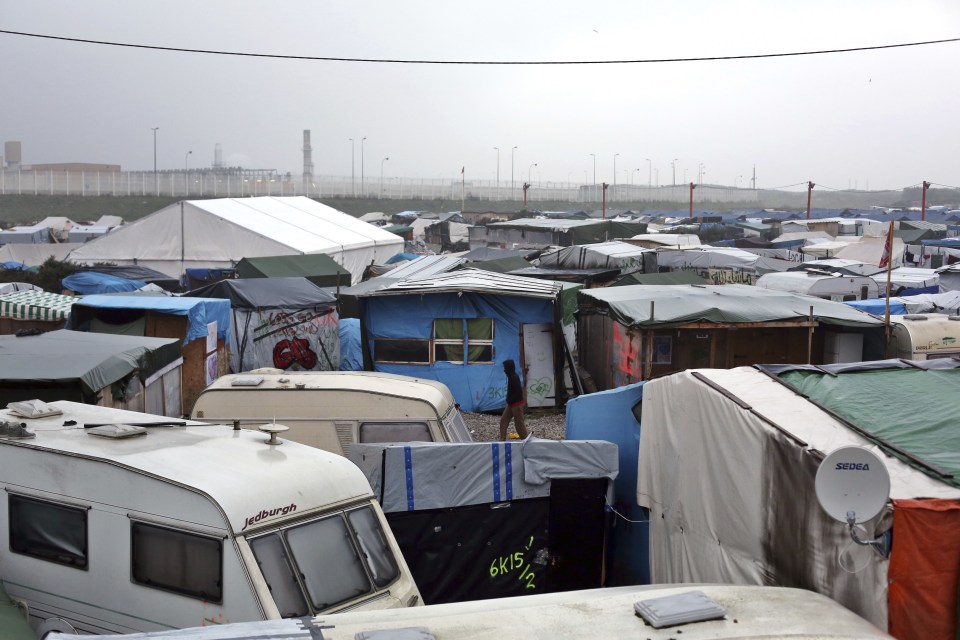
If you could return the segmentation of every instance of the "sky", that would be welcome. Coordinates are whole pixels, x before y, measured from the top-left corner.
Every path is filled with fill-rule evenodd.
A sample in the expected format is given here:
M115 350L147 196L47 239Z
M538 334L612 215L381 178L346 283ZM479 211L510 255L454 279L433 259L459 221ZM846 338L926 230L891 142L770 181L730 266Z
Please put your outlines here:
M303 129L312 130L314 174L338 176L360 175L362 151L364 174L424 178L466 177L487 180L523 180L587 183L594 181L623 182L690 182L747 186L755 167L758 187L773 188L812 181L829 188L898 189L924 181L960 186L960 42L871 51L763 59L639 64L503 66L386 64L240 57L108 46L0 34L0 141L21 141L23 164L73 162L120 164L124 170L152 170L155 132L158 169L211 167L218 142L226 165L301 173ZM876 46L960 37L960 3L955 0L653 1L483 0L434 1L292 0L271 3L242 0L0 0L0 30L163 47L296 56L488 61L594 61L733 56Z

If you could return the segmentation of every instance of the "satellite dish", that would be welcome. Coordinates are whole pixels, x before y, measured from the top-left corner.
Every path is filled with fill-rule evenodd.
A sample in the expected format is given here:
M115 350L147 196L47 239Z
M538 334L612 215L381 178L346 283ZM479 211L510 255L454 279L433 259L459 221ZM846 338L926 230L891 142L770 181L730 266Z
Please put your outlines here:
M820 505L828 515L838 521L852 525L867 522L876 517L884 508L889 498L890 486L890 477L885 465L881 459L869 450L856 446L846 446L838 449L829 454L819 466L815 481L815 491Z

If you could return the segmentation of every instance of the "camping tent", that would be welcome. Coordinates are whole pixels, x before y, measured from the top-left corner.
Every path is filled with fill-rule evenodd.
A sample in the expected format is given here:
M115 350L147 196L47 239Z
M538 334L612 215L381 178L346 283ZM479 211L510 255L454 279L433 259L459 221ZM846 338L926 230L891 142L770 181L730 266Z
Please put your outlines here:
M147 286L144 282L93 271L84 271L75 273L62 279L61 285L64 289L81 295L109 293L122 293L135 291Z
M960 568L960 438L960 395L948 392L960 383L958 362L947 360L906 363L893 360L850 365L754 368L685 371L647 383L643 390L637 502L650 510L650 568L652 583L680 582L758 584L805 588L827 595L899 638L956 638L957 584ZM891 477L890 502L882 515L864 524L863 539L893 531L889 560L873 549L853 544L844 524L829 519L814 496L814 479L823 456L848 444L868 448L883 459ZM891 402L890 398L910 398L904 402Z
M338 320L335 297L301 276L285 278L264 278L223 280L185 294L186 297L228 299L231 305L230 371L236 373L262 367L273 367L286 370L337 370L339 366L339 345Z
M71 253L70 260L83 263L108 262L123 264L142 264L176 277L189 267L232 267L243 258L250 257L322 253L330 256L350 272L354 283L359 282L365 265L381 262L403 249L403 240L399 237L306 197L263 197L183 201L171 205L79 247Z

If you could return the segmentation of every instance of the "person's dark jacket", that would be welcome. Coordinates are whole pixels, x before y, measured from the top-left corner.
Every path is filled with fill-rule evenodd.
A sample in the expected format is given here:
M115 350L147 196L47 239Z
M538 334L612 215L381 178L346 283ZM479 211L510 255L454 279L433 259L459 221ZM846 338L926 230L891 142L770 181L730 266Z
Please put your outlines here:
M507 377L507 388L506 403L509 405L523 400L523 386L519 374L517 373L515 363L511 358L503 362L504 371Z

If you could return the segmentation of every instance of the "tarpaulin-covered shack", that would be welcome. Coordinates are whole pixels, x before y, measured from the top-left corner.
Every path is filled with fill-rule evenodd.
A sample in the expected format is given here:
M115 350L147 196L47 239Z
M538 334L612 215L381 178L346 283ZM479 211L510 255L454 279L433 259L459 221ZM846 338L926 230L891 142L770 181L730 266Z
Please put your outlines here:
M150 337L175 338L181 340L183 357L181 390L184 413L189 413L199 393L218 376L226 372L230 337L230 303L226 300L178 297L125 295L90 295L79 300L74 304L67 328L76 330Z
M38 329L44 332L63 328L73 305L80 298L53 293L37 289L10 292L0 295L0 334L13 334L21 330Z
M362 305L362 325L374 370L437 380L447 385L464 411L489 411L501 409L505 406L506 381L501 363L512 358L521 370L529 368L524 381L528 406L553 406L562 402L564 357L562 327L572 325L577 285L489 272L476 269L465 269L420 279L395 282L384 288L356 294Z
M768 362L804 364L825 362L827 333L860 332L882 326L881 320L837 302L743 285L633 285L578 291L577 335L581 365L590 373L599 389L606 389L666 375L673 372L696 367L732 367Z
M177 417L181 416L180 377L181 358L179 341L175 339L103 334L61 330L33 336L0 336L0 406L10 402L37 399L46 401L69 400L103 406Z
M778 367L685 371L644 385L637 498L639 504L650 509L650 567L652 583L688 582L750 584L797 587L822 592L900 639L956 639L958 584L960 577L960 426L960 368L955 360L916 362L890 361L819 367ZM825 455L848 444L865 447L882 457L890 475L890 501L882 514L864 525L859 537L867 539L893 529L890 558L852 542L845 525L833 520L822 510L815 495L815 474Z
M617 445L603 441L556 441L531 438L521 442L437 444L433 443L352 444L348 456L364 472L380 502L426 604L534 594L602 586L607 520L605 509L612 495L611 483L618 474Z
M624 220L587 220L532 218L522 218L509 221L490 223L486 227L478 226L470 228L469 232L471 249L489 246L507 248L518 246L567 246L608 241L618 238L630 237L646 231L647 223Z
M236 373L266 367L297 371L338 371L340 356L336 297L301 276L280 278L229 279L186 293L186 297L228 299L231 307L230 371Z

